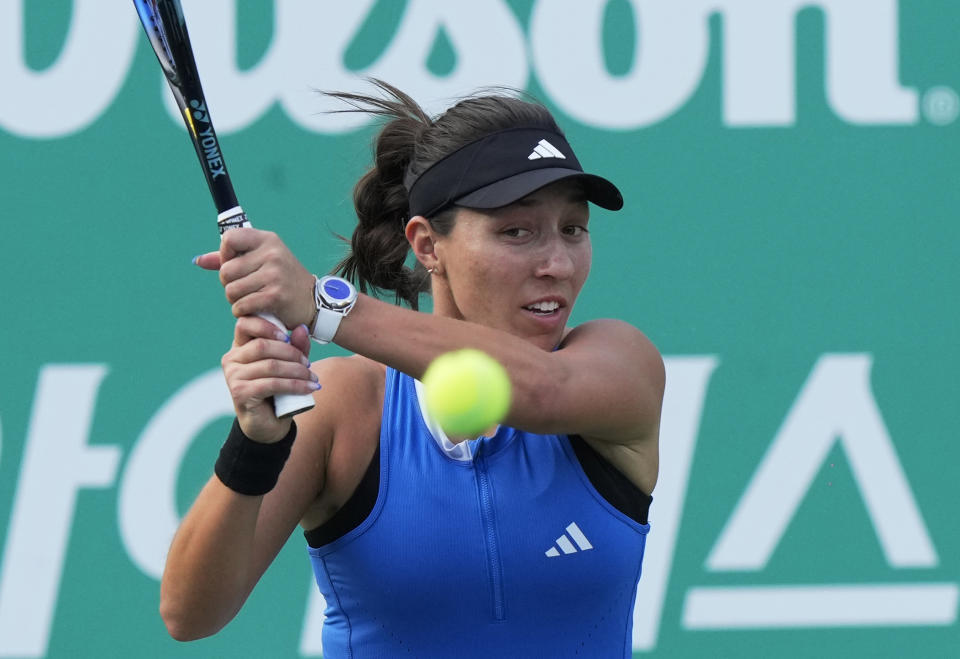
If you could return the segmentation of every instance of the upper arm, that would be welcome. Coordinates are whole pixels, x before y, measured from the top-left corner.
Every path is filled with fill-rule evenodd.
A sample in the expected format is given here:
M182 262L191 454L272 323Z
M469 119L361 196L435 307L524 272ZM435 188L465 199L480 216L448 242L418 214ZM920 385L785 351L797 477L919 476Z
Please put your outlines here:
M598 320L579 326L568 334L559 350L553 353L564 376L563 383L554 391L556 412L567 425L566 434L580 434L594 449L645 493L651 493L656 483L659 464L659 437L660 417L665 384L665 369L660 353L645 335L627 323L611 320Z
M369 434L371 423L362 411L375 412L378 425L380 406L374 404L379 388L380 379L370 360L338 357L315 362L313 368L322 386L314 395L316 407L295 417L298 430L295 442L275 488L264 497L257 523L256 579L261 575L314 504L321 498L338 498L330 489L340 489L344 473L362 473L370 459L363 442L352 441L359 434Z

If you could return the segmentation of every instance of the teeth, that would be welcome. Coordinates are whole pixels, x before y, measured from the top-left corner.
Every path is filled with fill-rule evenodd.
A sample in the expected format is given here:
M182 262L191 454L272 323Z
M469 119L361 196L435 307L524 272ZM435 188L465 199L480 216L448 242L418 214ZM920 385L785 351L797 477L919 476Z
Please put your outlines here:
M559 308L560 304L556 301L543 301L530 305L526 308L542 312L550 312L554 311Z

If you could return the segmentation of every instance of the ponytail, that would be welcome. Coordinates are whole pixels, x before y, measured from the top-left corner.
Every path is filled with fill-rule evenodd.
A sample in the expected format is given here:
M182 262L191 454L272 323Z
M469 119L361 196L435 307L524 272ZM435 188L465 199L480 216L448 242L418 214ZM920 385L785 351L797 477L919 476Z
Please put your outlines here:
M397 302L404 301L416 310L420 293L429 291L429 274L418 262L413 270L405 265L409 246L404 232L409 207L407 191L403 183L405 173L424 130L432 124L430 118L415 101L398 89L382 81L374 80L375 85L389 95L388 99L348 93L332 93L328 95L346 102L353 110L389 117L375 141L373 167L354 185L353 198L358 221L350 241L350 252L334 267L336 272L355 282L360 291L365 292L369 289L394 291Z

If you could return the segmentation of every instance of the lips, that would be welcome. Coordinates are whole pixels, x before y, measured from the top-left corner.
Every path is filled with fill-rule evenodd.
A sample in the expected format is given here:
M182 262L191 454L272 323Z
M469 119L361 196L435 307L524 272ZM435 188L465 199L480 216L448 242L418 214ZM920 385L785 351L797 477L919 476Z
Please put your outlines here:
M559 303L555 301L549 302L539 302L523 307L528 310L543 313L551 313L559 308Z
M538 300L523 307L526 310L537 314L548 315L555 313L565 306L565 303L561 300L557 298L543 298L545 299Z

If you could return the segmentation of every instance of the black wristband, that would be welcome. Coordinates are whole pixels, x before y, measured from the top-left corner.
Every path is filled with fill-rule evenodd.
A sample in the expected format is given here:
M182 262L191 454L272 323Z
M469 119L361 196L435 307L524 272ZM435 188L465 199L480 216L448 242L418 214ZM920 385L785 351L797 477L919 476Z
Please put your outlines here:
M253 441L246 436L235 419L227 439L221 449L215 465L215 473L224 485L240 494L256 496L265 494L273 489L288 457L296 435L296 425L292 422L289 432L282 440L270 444Z

